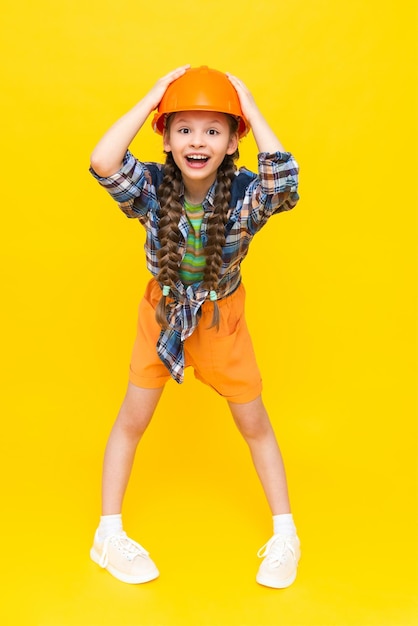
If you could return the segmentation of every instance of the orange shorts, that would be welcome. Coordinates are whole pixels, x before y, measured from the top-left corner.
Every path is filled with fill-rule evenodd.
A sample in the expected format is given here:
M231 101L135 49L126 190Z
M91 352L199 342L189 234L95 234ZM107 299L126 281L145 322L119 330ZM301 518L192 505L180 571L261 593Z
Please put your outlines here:
M214 328L208 328L211 323L214 304L208 301L202 305L202 315L197 327L191 336L184 341L185 361L186 367L193 367L196 378L213 388L218 394L235 403L245 403L253 400L261 393L262 385L261 376L256 361L251 338L246 324L244 311L245 299L245 290L242 283L233 294L218 301L220 312L220 326L218 331ZM151 279L139 307L137 334L132 353L130 369L130 382L136 386L150 389L162 387L171 378L169 373L157 354L156 345L161 329L155 319L155 309L161 297L161 289L155 279Z

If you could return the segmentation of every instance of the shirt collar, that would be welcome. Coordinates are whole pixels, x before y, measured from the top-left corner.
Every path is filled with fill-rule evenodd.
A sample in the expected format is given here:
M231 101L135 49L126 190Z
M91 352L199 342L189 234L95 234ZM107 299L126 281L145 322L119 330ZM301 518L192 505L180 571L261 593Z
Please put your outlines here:
M214 206L215 191L217 182L216 179L209 189L203 204L204 208L209 205L213 208Z

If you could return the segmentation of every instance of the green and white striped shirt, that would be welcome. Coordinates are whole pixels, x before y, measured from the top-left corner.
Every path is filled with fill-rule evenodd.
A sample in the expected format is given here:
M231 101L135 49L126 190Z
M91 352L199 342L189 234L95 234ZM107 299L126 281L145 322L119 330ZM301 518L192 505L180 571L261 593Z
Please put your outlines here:
M179 271L179 275L180 279L184 285L189 285L201 281L203 278L205 263L205 255L201 237L201 227L204 214L203 204L194 205L184 199L184 206L190 227L187 238L185 253Z

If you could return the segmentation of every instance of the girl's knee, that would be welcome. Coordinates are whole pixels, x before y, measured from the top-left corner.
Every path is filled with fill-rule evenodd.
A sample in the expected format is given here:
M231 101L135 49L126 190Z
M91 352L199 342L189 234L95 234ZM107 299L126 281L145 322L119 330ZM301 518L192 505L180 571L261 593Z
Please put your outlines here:
M237 423L238 428L245 439L259 439L263 438L271 432L271 426L269 420L267 419L255 417L254 419L250 420L244 420L243 422Z
M143 390L130 386L120 409L117 420L118 427L122 429L128 436L139 438L143 435L151 420L162 391L163 390Z
M129 438L140 438L144 433L149 423L151 418L142 414L140 410L136 411L131 409L128 410L123 404L117 418L116 423L117 427L121 429Z
M256 439L264 437L272 431L272 429L268 415L261 403L255 403L257 404L239 405L230 406L236 424L239 430L245 439Z

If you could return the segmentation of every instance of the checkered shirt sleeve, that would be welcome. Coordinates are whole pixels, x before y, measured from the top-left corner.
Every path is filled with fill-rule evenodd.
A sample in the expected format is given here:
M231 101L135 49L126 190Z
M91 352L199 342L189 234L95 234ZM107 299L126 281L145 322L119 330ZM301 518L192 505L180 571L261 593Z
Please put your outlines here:
M90 166L90 172L100 184L112 197L117 203L119 207L125 214L128 218L137 218L142 222L146 221L146 214L152 207L157 208L158 202L155 188L150 173L146 168L146 164L138 161L128 149L125 155L121 169L114 174L108 177L100 177ZM156 167L161 170L163 165L157 164L152 164Z

